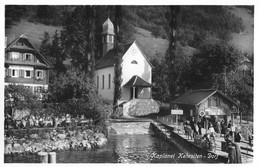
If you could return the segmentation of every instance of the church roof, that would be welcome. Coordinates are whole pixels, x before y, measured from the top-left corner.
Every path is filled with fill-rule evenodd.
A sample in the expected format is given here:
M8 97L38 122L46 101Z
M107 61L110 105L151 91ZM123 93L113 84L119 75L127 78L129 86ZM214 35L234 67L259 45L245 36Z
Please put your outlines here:
M99 69L107 67L114 66L115 64L115 56L114 56L116 52L116 49L114 48L110 50L101 58L101 59L97 61L96 68L97 69ZM142 50L140 46L139 46L137 41L133 41L135 42L126 43L128 44L123 45L123 51L122 56L126 53L129 48L134 44L132 43L136 43L137 46L144 56L147 61L152 68L153 66L148 59L145 54Z
M153 85L143 80L143 79L136 75L135 75L123 86L126 87L153 87Z
M110 19L108 18L103 24L102 28L103 28L102 34L108 34L115 35L114 32L114 26Z

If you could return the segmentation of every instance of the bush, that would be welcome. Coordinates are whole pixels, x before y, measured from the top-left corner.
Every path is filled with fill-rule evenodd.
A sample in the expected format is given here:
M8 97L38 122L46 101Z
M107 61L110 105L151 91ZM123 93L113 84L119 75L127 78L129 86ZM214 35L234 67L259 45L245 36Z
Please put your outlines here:
M15 110L25 110L29 111L30 114L42 109L42 103L39 99L39 96L38 96L31 91L29 89L22 85L9 85L5 87L5 113L8 113L9 115L13 115Z

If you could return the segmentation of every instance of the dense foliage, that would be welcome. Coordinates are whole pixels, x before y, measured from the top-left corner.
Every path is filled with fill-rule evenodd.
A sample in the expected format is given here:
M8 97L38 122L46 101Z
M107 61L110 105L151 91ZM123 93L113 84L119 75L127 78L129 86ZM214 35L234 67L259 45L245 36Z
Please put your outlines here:
M28 9L26 6L14 5L6 5L5 8L5 26L6 28L10 27L14 24L16 23L14 22L19 22L22 17L26 16Z
M13 115L15 110L29 110L30 113L32 113L36 112L42 108L42 103L39 99L39 97L37 94L33 94L33 92L24 86L22 85L7 85L9 86L5 86L4 94L5 100L5 113L10 115L11 116Z
M116 6L115 9L115 19L116 17L115 24L115 63L115 67L114 74L115 72L114 81L115 86L114 91L114 97L113 101L114 109L114 115L117 110L117 103L118 101L121 97L121 86L122 80L121 76L122 74L122 70L121 63L122 63L121 59L123 52L123 47L122 49L123 41L123 34L122 30L120 30L122 23L123 14L122 10L122 6Z

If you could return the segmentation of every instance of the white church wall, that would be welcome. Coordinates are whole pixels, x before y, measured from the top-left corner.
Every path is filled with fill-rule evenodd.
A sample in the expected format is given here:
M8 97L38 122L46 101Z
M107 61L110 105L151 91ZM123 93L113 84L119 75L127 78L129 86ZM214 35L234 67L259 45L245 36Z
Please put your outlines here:
M112 66L113 67L109 67L96 70L96 74L95 79L97 85L98 91L99 94L106 100L112 101L113 100L114 90L114 67ZM110 88L109 85L109 74L110 76ZM103 75L104 77L104 88L103 85ZM97 78L98 76L99 78L98 80ZM99 80L99 83L98 81Z
M150 83L152 82L152 69L151 67L136 44L137 43L133 43L123 57L122 66L122 86L126 84L134 75L136 75L140 77L147 82ZM138 91L138 98L150 98L151 96L151 88L145 88L143 89L139 88ZM127 101L131 99L131 93L130 88L126 88L122 87L122 95L121 100ZM132 64L131 62L136 60L137 64Z

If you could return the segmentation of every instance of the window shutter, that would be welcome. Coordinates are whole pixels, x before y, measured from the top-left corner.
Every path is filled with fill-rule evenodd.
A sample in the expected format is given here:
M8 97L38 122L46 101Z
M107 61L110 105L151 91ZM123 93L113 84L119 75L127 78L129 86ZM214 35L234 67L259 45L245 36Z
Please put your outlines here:
M8 52L8 57L7 55L8 58L6 59L11 60L11 52Z
M21 53L19 53L19 60L22 61L23 59L23 54Z
M25 52L23 55L22 53L22 61L24 61L26 57L26 56Z
M35 74L34 73L36 79L37 77L37 70L34 70Z
M31 70L30 73L30 77L33 77L33 70Z
M24 77L24 72L26 71L22 70L21 71L21 77Z
M43 71L42 74L42 78L45 78L45 71Z
M19 77L22 77L22 70L19 70Z
M8 69L5 69L5 76L8 76Z
M8 76L12 76L11 75L12 70L10 69L8 69Z

